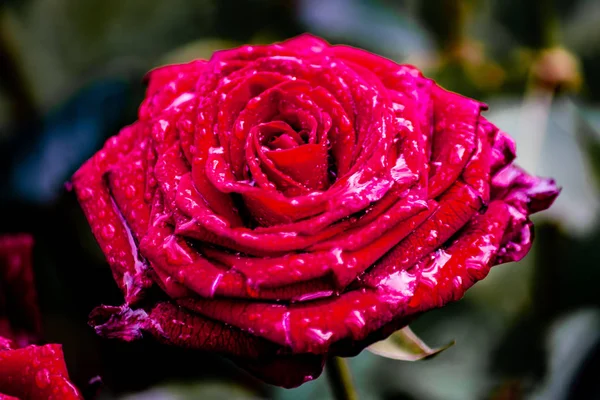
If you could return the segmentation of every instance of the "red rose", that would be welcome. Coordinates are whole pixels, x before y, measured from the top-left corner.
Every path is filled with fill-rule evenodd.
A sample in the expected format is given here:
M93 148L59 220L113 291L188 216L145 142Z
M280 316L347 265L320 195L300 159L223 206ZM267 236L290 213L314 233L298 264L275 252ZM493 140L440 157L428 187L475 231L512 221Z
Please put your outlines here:
M34 282L32 266L32 256L33 238L25 233L16 235L10 235L0 236L0 336L10 338L20 347L27 345L39 339L41 328L41 319Z
M70 382L63 355L61 344L48 344L43 346L29 345L39 339L41 323L31 264L33 239L30 235L0 236L0 400L22 399L43 400L69 400L82 399L76 387Z
M271 383L291 387L319 376L325 356L354 354L401 327L418 314L458 299L495 264L522 258L530 248L532 236L531 213L547 208L559 192L552 180L532 177L511 164L514 157L514 142L480 115L486 105L444 90L415 69L348 46L331 46L319 38L306 35L268 46L247 46L215 53L210 60L163 67L149 72L147 96L139 111L139 120L115 136L72 177L76 193L126 300L126 306L97 308L91 319L98 333L132 340L145 331L168 344L225 353ZM169 300L139 302L153 283L163 290Z

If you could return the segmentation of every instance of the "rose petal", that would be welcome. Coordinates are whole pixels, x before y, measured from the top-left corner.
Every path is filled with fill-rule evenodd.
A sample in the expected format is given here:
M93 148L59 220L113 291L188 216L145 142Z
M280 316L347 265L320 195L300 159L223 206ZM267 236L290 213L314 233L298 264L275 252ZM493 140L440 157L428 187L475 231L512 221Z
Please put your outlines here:
M3 341L0 348L11 348L15 345L20 347L35 342L41 334L41 317L38 305L32 266L32 256L33 238L25 233L16 235L10 235L0 236L0 337Z
M166 67L151 72L147 96L140 110L140 121L125 129L75 175L73 183L92 228L127 299L124 307L99 309L92 319L100 334L133 340L145 332L170 345L222 352L267 381L290 388L319 375L326 356L356 354L365 347L394 333L421 313L457 299L494 264L522 258L530 248L533 233L529 214L549 207L559 191L553 181L532 177L510 164L516 154L513 140L480 115L486 105L440 88L416 69L349 46L332 46L317 37L303 35L281 43L245 46L215 53L210 60ZM133 309L152 281L164 292L166 300Z
M40 346L33 345L23 348L14 350L0 351L0 392L10 395L34 400L59 399L83 399L76 387L70 382L63 355L61 346L54 344Z

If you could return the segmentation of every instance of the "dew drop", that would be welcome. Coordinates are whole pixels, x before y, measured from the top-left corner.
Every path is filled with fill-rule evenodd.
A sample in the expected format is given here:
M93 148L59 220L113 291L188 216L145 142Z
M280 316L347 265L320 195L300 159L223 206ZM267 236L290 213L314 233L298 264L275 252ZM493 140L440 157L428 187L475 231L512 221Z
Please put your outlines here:
M46 388L50 383L50 378L49 371L45 368L43 368L36 373L35 378L35 382L38 387L42 389Z
M106 147L111 148L115 147L118 145L118 141L117 136L113 136L107 141L106 146Z
M186 278L186 274L184 270L179 270L176 275L177 279L177 281L181 284L185 283Z
M136 190L134 186L133 185L129 185L126 189L125 191L125 195L128 199L132 199L135 195Z
M86 201L92 198L93 197L93 193L92 189L88 188L84 188L80 193L80 198L82 201Z
M102 227L101 234L103 238L103 239L107 240L112 239L115 233L115 228L112 224L108 224Z

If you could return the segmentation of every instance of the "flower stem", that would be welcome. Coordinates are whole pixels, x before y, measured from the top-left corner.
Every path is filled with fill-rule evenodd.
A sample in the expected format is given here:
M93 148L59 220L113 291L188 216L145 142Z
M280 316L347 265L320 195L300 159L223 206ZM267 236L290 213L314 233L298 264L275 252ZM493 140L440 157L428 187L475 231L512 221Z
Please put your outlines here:
M335 400L358 400L358 396L353 384L350 370L345 360L340 357L332 357L327 360L326 371Z

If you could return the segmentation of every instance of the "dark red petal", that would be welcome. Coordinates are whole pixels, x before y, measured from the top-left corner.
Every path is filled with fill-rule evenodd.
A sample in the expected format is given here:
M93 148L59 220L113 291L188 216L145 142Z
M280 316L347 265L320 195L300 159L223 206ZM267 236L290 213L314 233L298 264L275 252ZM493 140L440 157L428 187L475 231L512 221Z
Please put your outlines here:
M249 45L215 53L209 61L164 67L150 73L148 93L140 109L140 121L122 131L74 175L74 186L93 230L127 299L124 308L99 308L92 320L101 334L133 340L145 332L171 345L222 352L269 382L291 388L319 375L325 356L356 354L365 346L388 335L427 310L457 299L494 264L521 258L528 252L533 235L529 214L549 207L559 191L553 181L532 177L510 164L516 154L513 140L480 115L486 105L444 90L413 68L348 46L332 46L317 37L306 35L270 45ZM139 309L129 308L154 281L170 300Z
M492 179L492 195L494 199L500 199L508 205L511 213L511 219L509 227L503 238L501 247L497 256L497 263L521 260L526 255L532 245L533 235L533 225L529 219L530 214L546 209L554 202L560 191L553 180L529 175L519 168L513 165L509 165L497 173Z
M101 336L129 341L142 337L143 332L149 333L158 340L162 342L192 349L217 352L234 356L255 358L261 356L274 355L278 347L262 339L228 327L221 323L207 319L197 314L193 314L178 306L168 303L159 303L148 312L141 309L133 310L126 306L117 307L103 306L95 309L90 316L90 323Z
M270 158L266 157L267 147L260 142L264 139L264 132L276 127L281 130L289 130L298 136L298 141L292 140L290 134L284 134L284 136L289 138L291 149L302 144L302 140L296 132L286 123L279 121L274 121L267 123L262 123L251 129L246 140L246 160L252 178L257 185L264 189L279 190L289 197L309 194L310 190L304 185L278 169ZM255 215L258 224L271 225L266 221L261 220L261 215ZM253 212L252 207L249 211Z
M145 79L148 83L146 98L140 107L139 114L140 119L147 119L168 107L180 96L191 89L192 89L204 68L206 61L202 60L197 60L189 63L165 66L154 69L147 74Z
M397 201L387 210L379 215L377 215L375 210L370 210L370 214L375 216L369 223L364 219L360 219L354 224L350 224L346 230L340 234L335 236L328 240L323 240L310 247L310 250L316 250L333 249L337 248L347 250L358 250L368 245L383 235L389 230L399 224L405 225L410 225L409 218L429 208L430 203L415 197L409 193L406 197ZM394 235L397 243L402 239Z
M21 349L9 350L0 352L0 392L19 397L35 400L60 400L83 399L75 386L70 382L63 355L61 346L56 344L50 344L42 346L36 346L32 345Z
M196 312L232 325L265 338L289 349L295 353L324 353L334 343L342 339L363 340L373 331L394 319L407 305L414 292L419 271L416 267L412 272L404 271L391 275L387 283L376 290L364 289L347 292L338 297L290 306L276 304L254 303L243 303L226 300L182 299L178 303Z
M432 142L432 152L430 162L429 198L436 198L449 187L458 177L470 158L472 153L475 148L480 112L484 106L480 103L471 99L443 90L439 86L435 86L432 92L434 103L434 132Z
M324 281L309 281L299 282L271 289L263 288L258 290L247 284L247 279L236 270L229 270L223 265L218 266L210 260L205 259L203 255L213 256L218 262L217 250L203 249L204 255L198 253L192 249L184 239L174 234L173 229L169 226L158 201L155 210L156 218L148 235L141 243L142 250L147 257L160 282L161 287L173 298L187 297L192 295L191 291L205 297L221 296L234 297L241 297L286 300L310 296L327 291L331 291L331 285Z
M492 188L493 198L503 200L519 210L528 214L537 212L549 208L560 192L560 191L553 179L538 177L530 175L517 166L511 165L496 173L492 180Z
M303 354L299 355L279 356L269 359L260 359L256 360L242 359L234 359L235 362L266 383L290 389L300 386L304 383L318 378L321 374L323 370L325 362L325 356L321 355Z
M492 125L492 128L495 133L493 141L491 154L492 160L491 171L493 175L495 173L509 164L516 158L516 145L513 139L504 132Z
M114 201L104 177L110 165L114 164L121 154L128 152L136 141L139 133L133 126L122 131L120 135L109 139L104 149L98 153L81 167L72 178L72 182L79 201L91 226L93 233L109 263L116 281L125 294L127 301L132 303L138 301L143 294L145 288L149 287L151 283L146 275L147 267L140 257L134 237Z
M317 54L323 52L330 45L326 41L320 38L310 34L305 33L292 38L281 42L281 45L289 49L296 51L300 54L305 55L310 55L313 53Z
M150 215L150 206L145 197L146 191L146 171L148 170L146 150L149 145L149 141L144 141L126 155L120 159L118 164L112 166L106 174L106 178L112 198L120 213L134 238L138 241L146 232L148 227ZM107 229L103 236L110 236Z
M372 287L379 287L388 283L389 277L410 267L427 254L436 249L466 224L482 205L479 195L469 186L457 182L440 197L439 208L422 224L410 235L381 259L367 275L364 279L364 283Z
M474 218L458 238L446 248L440 249L424 258L421 264L421 277L413 298L410 303L411 308L422 311L443 306L450 301L455 301L461 298L465 291L477 281L484 278L493 264L495 256L501 244L502 238L509 221L509 212L506 204L496 201L491 203L485 213Z
M0 348L11 348L9 341L13 341L18 348L34 342L39 338L41 331L41 317L37 300L37 294L33 275L32 262L32 256L33 238L26 234L0 236L0 337L4 337Z
M266 152L267 157L271 160L278 169L303 185L314 190L324 190L328 185L328 168L327 151L324 146L317 144L307 144L295 148L283 150L278 150Z
M16 346L13 340L7 338L2 336L0 336L0 351L7 350L11 350L16 348Z
M386 214L381 218L386 222L390 222L390 226L378 222L363 228L359 228L344 238L336 239L332 245L314 246L317 252L288 254L280 257L262 258L241 257L207 249L206 254L233 269L242 273L248 280L249 285L263 287L275 287L324 277L332 273L336 283L335 289L341 289L345 287L425 220L435 210L435 205L431 204L431 209L425 202L412 207L407 207L406 202L398 204L405 209L395 210L397 214ZM379 229L379 236L373 234Z
M128 341L140 338L144 332L151 334L154 338L163 343L196 350L219 352L230 357L237 363L243 366L262 379L272 384L289 388L298 386L308 380L316 379L322 371L324 362L322 356L307 355L293 356L278 355L278 346L265 340L229 327L219 322L210 320L169 303L158 303L149 313L141 309L133 310L125 306L118 307L102 306L94 310L90 316L90 324L99 335L110 338L117 338Z
M464 169L461 175L462 180L479 194L483 203L488 203L490 199L490 175L492 159L490 152L492 137L494 133L493 126L484 120L478 126L476 141L476 147L471 157Z

